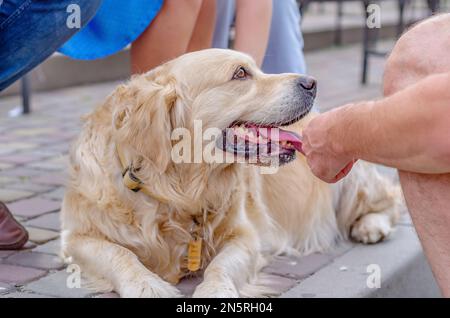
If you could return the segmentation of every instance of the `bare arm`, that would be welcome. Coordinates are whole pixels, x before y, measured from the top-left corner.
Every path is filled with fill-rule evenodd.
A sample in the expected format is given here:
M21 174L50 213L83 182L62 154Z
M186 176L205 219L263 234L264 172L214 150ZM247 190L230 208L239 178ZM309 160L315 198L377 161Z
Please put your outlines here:
M355 159L361 159L397 168L401 170L420 173L450 173L450 74L437 74L426 78L407 88L387 98L377 101L348 105L319 116L312 120L304 132L304 149L309 163L314 173L319 177L328 182L335 182L344 176L348 171L340 173L348 163Z
M236 0L236 34L234 48L239 51L244 52L252 56L256 61L258 65L262 65L269 38L272 14L272 0Z

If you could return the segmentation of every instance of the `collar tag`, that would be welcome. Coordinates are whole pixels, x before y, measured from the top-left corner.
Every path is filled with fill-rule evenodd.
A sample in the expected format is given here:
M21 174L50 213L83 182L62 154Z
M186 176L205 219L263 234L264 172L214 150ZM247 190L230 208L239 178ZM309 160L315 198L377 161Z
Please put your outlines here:
M188 270L192 272L196 272L200 268L201 264L202 244L202 238L197 236L197 237L191 239L191 240L188 245Z

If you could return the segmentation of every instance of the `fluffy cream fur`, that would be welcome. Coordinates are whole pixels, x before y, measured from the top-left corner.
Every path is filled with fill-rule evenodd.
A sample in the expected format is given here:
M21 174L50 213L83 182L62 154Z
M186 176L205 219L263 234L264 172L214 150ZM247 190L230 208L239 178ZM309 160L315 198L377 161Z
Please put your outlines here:
M302 156L272 175L261 175L257 167L244 164L174 164L171 160L171 131L176 127L193 128L193 119L202 119L204 128L213 127L225 128L236 120L277 122L281 113L287 113L293 106L288 102L296 96L294 82L300 76L293 74L271 75L263 74L248 56L233 51L207 50L183 56L141 76L137 76L115 90L106 102L86 117L84 127L71 152L70 178L62 208L63 251L69 260L81 266L83 272L95 289L114 290L124 297L175 297L180 295L175 285L182 277L189 275L185 259L193 215L202 220L201 232L203 243L201 274L205 278L194 293L194 297L236 297L246 295L259 296L263 291L258 285L258 273L271 256L285 252L304 254L327 250L341 238L351 238L366 243L373 243L389 235L398 216L396 207L397 193L393 186L379 175L373 166L360 162L345 180L334 186L323 183L311 174ZM127 161L141 167L137 175L162 202L140 192L132 192L123 185L122 170L115 146L120 146ZM241 64L251 71L251 79L244 81L231 81L233 73ZM300 132L308 117L287 128Z

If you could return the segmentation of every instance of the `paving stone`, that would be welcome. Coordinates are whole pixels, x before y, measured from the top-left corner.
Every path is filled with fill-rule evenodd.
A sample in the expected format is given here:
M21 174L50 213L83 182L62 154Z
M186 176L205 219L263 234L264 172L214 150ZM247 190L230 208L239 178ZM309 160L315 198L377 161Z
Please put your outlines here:
M10 142L16 139L18 139L14 136L8 135L3 135L3 131L0 135L0 141L1 143Z
M44 193L42 196L46 198L54 200L61 201L63 200L65 191L64 187L59 187L54 190L47 193Z
M48 192L53 189L54 189L54 186L39 184L35 184L28 181L24 181L26 182L22 182L11 184L8 187L11 189L29 191L27 192L32 192L36 194L40 194L43 193Z
M40 160L40 161L29 164L27 166L34 168L53 171L57 171L65 169L68 165L68 161L66 156L59 156L57 157L44 160Z
M65 185L66 179L65 174L63 173L55 173L51 174L46 174L32 178L32 182L40 184L49 185L56 185L58 186Z
M120 298L120 297L117 293L113 292L109 292L111 293L105 293L99 294L94 296L94 298Z
M339 245L332 247L328 252L327 250L324 254L329 256L334 259L335 258L340 256L346 253L356 246L358 244L352 243L354 242L343 241L338 244Z
M16 284L22 284L36 279L46 274L46 271L38 269L20 266L4 264L0 264L0 282Z
M9 205L9 208L13 214L25 217L33 217L41 215L45 213L51 212L59 210L61 205L57 202L52 200L36 197L34 198L28 199L15 202Z
M22 222L26 221L26 218L25 218L18 216L14 216L14 218L18 221L22 223Z
M4 176L0 175L0 186L3 187L8 187L9 185L14 183L18 181L19 180L15 177L8 176Z
M57 240L53 240L46 243L38 246L34 249L33 250L34 252L38 252L55 255L59 255L61 247L61 243L60 239L55 239Z
M48 146L47 144L45 148L43 148L35 149L29 152L32 154L37 155L48 158L50 157L54 157L63 155L63 153L60 149L56 149L50 148L49 144Z
M2 175L7 176L13 176L22 177L24 181L25 180L29 179L42 174L46 172L43 172L35 169L31 169L22 167L18 167L4 171L2 171Z
M289 278L281 276L275 275L270 275L267 279L269 283L268 286L270 288L275 292L275 295L279 295L295 286L298 282L296 279Z
M299 258L289 257L278 257L270 264L263 271L267 273L274 274L290 278L301 279L306 277L312 274L331 262L332 258L328 255L315 253L317 254L313 254Z
M15 265L19 265L27 267L30 267L47 270L54 269L61 269L64 265L61 259L54 255L47 254L36 252L20 252L22 253L17 253L7 258L4 262L8 264Z
M39 148L44 147L50 144L55 141L49 139L48 136L43 135L41 136L31 136L27 138L27 141L33 143L39 144L40 147L34 149L36 150L31 150L30 153L37 154L43 154L39 152Z
M6 148L4 149L0 148L0 156L5 155L7 155L15 152L15 150L10 148Z
M18 190L10 189L4 189L0 188L0 201L7 203L10 202L16 201L22 199L28 198L34 195L32 194L34 193L27 191Z
M57 213L51 213L43 215L28 221L25 224L28 226L39 228L47 229L56 231L60 231L61 228L60 223L60 216L59 212L55 212Z
M0 155L5 154L13 153L19 151L32 149L38 146L36 144L20 142L8 142L6 143L0 143Z
M0 259L3 258L5 258L11 256L12 254L17 253L17 250L0 250Z
M294 288L285 293L281 297L302 297L304 293L313 293L317 297L345 297L368 297L372 298L385 297L410 297L415 298L440 297L439 292L431 271L424 256L421 245L413 228L404 226L399 226L391 238L380 243L367 245L359 244L347 253L336 259L332 263L306 279ZM381 288L370 288L368 284L371 275L381 269Z
M78 131L75 135L72 133L64 133L64 135L58 136L53 136L51 137L53 141L47 145L49 150L56 150L64 153L68 151L72 142L73 139L78 136L79 132Z
M21 250L28 250L32 249L36 247L36 244L30 241L27 241L24 246L23 246Z
M4 294L8 292L9 292L14 289L14 287L8 284L4 283L1 283L0 281L0 295Z
M0 161L0 171L1 171L13 168L16 165L14 165L10 163L1 162L1 158Z
M48 230L29 227L26 227L27 230L29 234L29 240L35 243L42 244L58 237L59 233L52 231Z
M55 297L47 295L38 294L29 292L14 292L16 293L11 293L1 296L0 298L55 298Z
M16 129L10 132L10 133L20 137L35 136L51 134L56 132L56 128L23 128L21 129Z
M0 157L0 161L17 165L21 165L42 160L42 156L40 155L29 153L18 153L20 154L15 154L6 156L2 156Z
M58 154L59 155L67 154L70 148L71 141L65 141L58 144L53 144L47 147L47 150L54 151L56 151Z
M57 297L68 298L81 298L89 296L95 293L84 288L68 288L67 283L69 275L73 275L68 273L64 270L62 270L44 277L25 286L25 290L34 292L40 294L53 296Z
M0 250L0 258L5 258L10 256L15 253L18 253L22 251L30 250L36 247L36 244L30 241L27 241L22 247L21 249L15 250ZM17 218L15 219L19 221L22 223L24 221L21 221Z

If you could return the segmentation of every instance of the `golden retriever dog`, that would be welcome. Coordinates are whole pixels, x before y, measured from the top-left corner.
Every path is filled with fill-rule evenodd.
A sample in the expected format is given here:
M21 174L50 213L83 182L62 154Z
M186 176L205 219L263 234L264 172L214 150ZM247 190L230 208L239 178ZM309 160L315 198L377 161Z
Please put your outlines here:
M70 158L70 176L62 208L62 248L67 261L78 264L90 285L99 290L114 290L124 297L181 297L176 285L181 278L192 275L202 275L203 279L194 292L193 297L221 297L262 296L268 291L261 283L260 271L275 254L288 253L302 255L328 250L340 239L351 239L364 243L375 243L390 235L398 216L396 191L392 184L378 174L374 166L360 162L344 180L335 185L326 184L313 176L299 151L301 128L307 123L316 93L316 83L312 78L296 74L265 75L248 55L229 50L212 49L184 55L145 74L133 77L128 83L119 86L107 99L105 103L86 116L82 132L72 148ZM233 161L204 162L200 148L194 146L182 149L178 154L191 160L176 162L173 151L180 141L173 137L174 129L184 129L197 138L195 124L198 120L202 124L200 134L215 128L222 132L212 147L216 154L232 154ZM276 173L260 173L275 161L280 164ZM211 148L211 139L200 136L201 146Z

